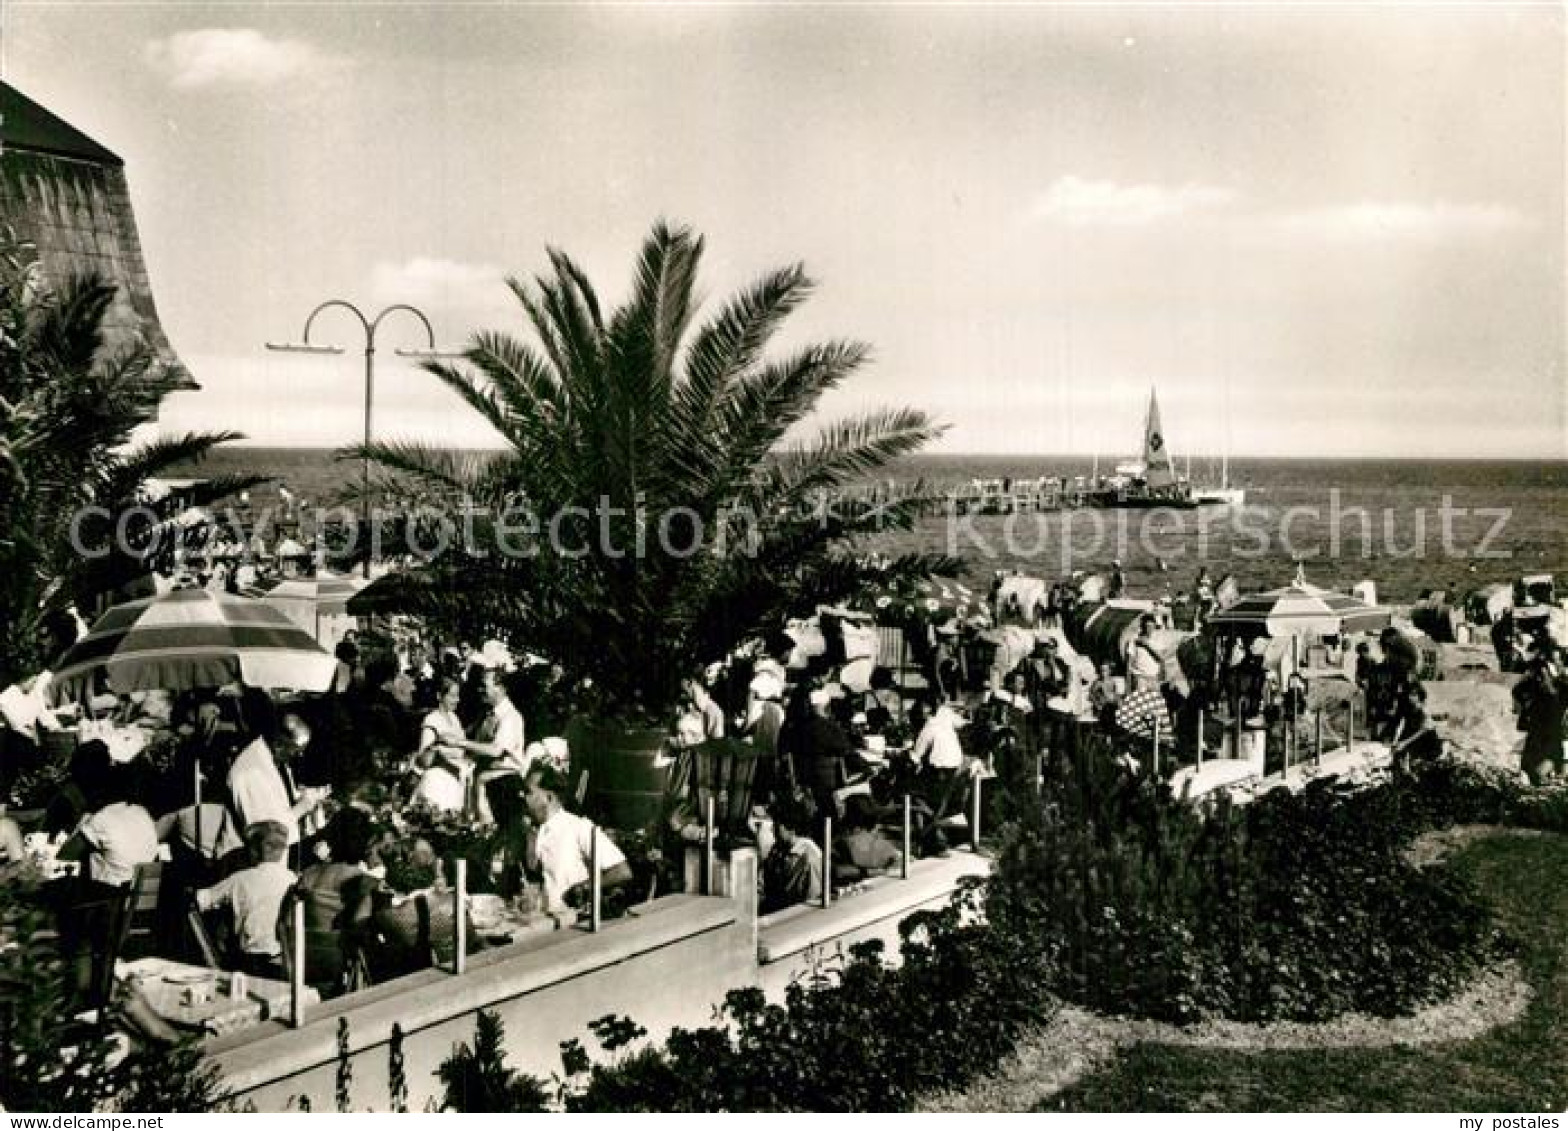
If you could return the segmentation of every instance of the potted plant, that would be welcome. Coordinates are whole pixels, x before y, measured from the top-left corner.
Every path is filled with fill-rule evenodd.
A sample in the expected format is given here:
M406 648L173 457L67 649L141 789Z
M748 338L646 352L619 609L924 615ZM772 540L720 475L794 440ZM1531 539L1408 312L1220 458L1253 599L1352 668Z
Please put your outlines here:
M908 521L916 503L882 508L832 500L835 489L923 446L941 431L923 411L887 409L826 423L805 440L794 436L822 398L868 361L865 344L835 340L768 357L769 340L814 287L800 264L768 273L699 320L697 286L703 240L689 230L660 222L643 243L627 301L608 310L576 261L551 249L549 270L531 281L508 279L532 335L475 332L460 361L430 360L422 366L486 419L507 445L502 451L477 455L414 442L386 442L350 449L346 457L368 456L383 472L372 488L383 501L405 499L463 509L461 538L420 567L420 580L405 587L413 608L447 632L476 640L492 635L559 664L585 698L572 757L588 756L591 788L621 826L636 825L659 787L652 759L680 698L681 678L783 620L855 592L866 565L847 546L852 535ZM885 584L889 572L923 573L937 559L913 556L876 567Z

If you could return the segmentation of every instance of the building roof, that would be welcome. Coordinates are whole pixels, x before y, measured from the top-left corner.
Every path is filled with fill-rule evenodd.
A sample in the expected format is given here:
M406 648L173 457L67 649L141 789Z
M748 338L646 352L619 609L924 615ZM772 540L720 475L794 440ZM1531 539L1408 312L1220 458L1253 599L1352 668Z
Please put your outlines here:
M111 151L4 82L0 82L0 146L13 149L34 151L106 165L123 166L123 161Z

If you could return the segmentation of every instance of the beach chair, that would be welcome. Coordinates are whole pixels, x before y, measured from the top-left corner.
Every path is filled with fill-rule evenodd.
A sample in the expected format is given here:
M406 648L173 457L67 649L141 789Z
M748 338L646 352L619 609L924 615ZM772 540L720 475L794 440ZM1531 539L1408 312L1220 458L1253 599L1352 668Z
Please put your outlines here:
M875 659L876 666L885 668L896 674L901 673L908 665L907 649L904 629L900 626L893 627L876 625L877 645Z

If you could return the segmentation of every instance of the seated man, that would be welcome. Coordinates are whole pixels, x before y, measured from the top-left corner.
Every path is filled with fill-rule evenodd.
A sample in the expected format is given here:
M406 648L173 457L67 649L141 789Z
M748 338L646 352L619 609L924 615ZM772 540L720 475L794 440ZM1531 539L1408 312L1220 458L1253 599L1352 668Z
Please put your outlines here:
M546 910L553 912L565 907L578 906L588 898L590 857L596 844L601 890L611 890L632 880L631 870L622 851L592 822L564 810L561 799L570 788L566 777L549 765L530 768L524 777L524 802L535 830L528 855L530 866L542 873Z
M810 838L811 817L800 807L787 803L776 806L771 815L775 839L763 865L761 913L769 914L797 904L820 901L823 889L823 858L821 850Z
M245 830L245 843L254 864L195 894L197 906L203 912L224 906L230 910L233 920L237 969L256 976L281 980L285 976L281 958L282 949L277 930L280 910L286 894L298 878L284 863L289 844L288 829L281 823L271 820L254 823Z

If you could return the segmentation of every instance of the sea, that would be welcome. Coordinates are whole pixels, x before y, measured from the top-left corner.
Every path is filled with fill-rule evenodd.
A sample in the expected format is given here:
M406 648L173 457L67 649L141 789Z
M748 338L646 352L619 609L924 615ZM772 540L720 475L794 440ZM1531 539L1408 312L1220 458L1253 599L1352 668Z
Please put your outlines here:
M1457 593L1534 574L1553 574L1568 588L1568 461L1232 458L1228 482L1246 489L1246 505L1178 512L1083 509L1045 514L970 516L932 512L908 530L889 530L868 537L864 547L893 555L920 552L959 557L964 579L984 586L997 571L1017 571L1044 578L1107 570L1119 559L1133 596L1189 591L1200 567L1216 579L1231 574L1244 590L1284 585L1300 570L1311 584L1343 589L1369 579L1383 602L1411 602L1430 589ZM273 482L250 493L253 507L278 506L280 486L311 506L329 504L342 485L358 478L359 464L338 462L328 449L229 446L182 475L249 473L270 476ZM1043 476L1089 475L1087 457L942 454L908 457L879 472L877 482L922 480L932 491L959 488L975 479L1026 481ZM1219 484L1207 461L1193 460L1192 477L1199 486Z

